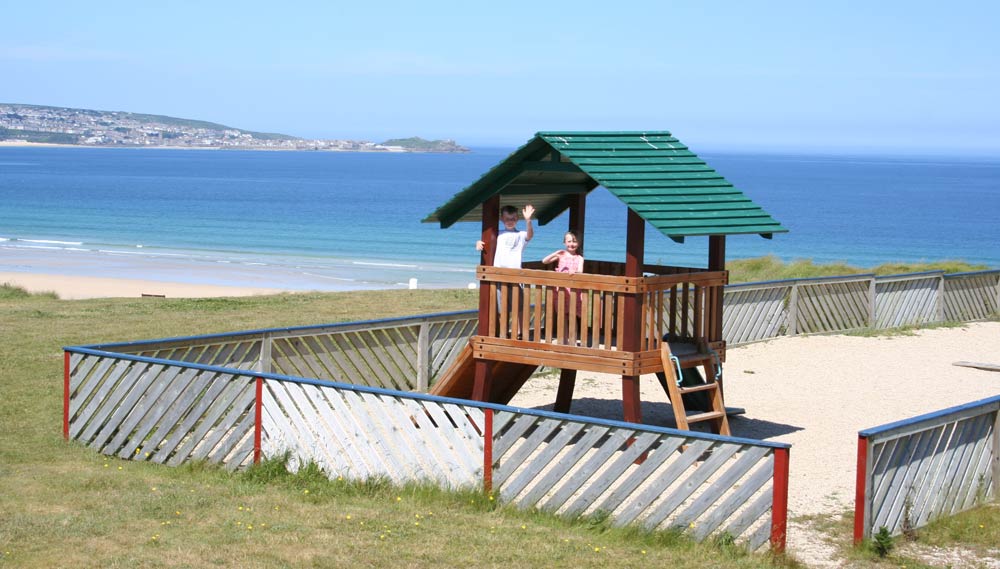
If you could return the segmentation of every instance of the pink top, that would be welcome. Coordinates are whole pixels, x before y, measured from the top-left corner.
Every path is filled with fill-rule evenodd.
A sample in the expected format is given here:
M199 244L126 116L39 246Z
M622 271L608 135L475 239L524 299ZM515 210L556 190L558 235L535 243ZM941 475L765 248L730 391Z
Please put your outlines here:
M567 253L559 256L556 272L571 273L578 273L583 272L584 259L582 255L572 255Z

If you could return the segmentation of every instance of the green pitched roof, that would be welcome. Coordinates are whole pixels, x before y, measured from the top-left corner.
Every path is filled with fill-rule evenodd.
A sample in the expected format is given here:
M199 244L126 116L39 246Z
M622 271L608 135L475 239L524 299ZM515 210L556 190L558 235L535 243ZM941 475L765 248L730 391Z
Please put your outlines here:
M766 237L787 230L667 131L651 132L541 132L426 218L423 222L438 222L445 228L459 221L481 221L483 202L499 193L502 205L513 205L519 208L530 202L535 206L539 223L544 225L567 209L570 195L588 193L598 186L603 186L664 235L680 241L687 236L745 234L760 234Z

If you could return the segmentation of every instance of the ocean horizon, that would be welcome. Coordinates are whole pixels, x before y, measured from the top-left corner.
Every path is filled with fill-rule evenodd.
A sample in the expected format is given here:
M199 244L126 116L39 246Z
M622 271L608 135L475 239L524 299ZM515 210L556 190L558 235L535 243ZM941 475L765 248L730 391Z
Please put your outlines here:
M505 158L513 148L475 148L468 154L222 151L155 149L0 147L0 271L155 280L187 283L306 290L340 290L407 287L413 278L420 288L464 288L475 281L477 223L462 223L445 230L419 221ZM727 238L727 260L773 255L783 260L807 259L869 267L886 262L915 262L953 259L1000 269L1000 161L981 157L722 153L698 152L702 158L791 231L768 240L752 234ZM600 187L588 197L586 257L614 261L624 260L625 207ZM707 238L691 238L679 245L654 231L647 231L646 262L704 267L707 256ZM561 246L567 215L537 229L525 257L537 260Z

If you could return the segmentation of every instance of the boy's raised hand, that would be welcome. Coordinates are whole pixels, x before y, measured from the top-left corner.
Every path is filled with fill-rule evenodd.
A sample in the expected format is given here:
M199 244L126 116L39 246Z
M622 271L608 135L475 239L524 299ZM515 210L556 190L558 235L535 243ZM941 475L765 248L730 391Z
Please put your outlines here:
M522 214L526 221L531 219L536 209L530 204L526 204L522 211Z

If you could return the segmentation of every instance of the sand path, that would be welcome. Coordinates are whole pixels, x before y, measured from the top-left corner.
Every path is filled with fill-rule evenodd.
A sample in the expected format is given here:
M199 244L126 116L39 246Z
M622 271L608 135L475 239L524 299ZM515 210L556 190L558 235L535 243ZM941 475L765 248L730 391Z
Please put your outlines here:
M729 349L725 369L726 405L746 408L746 414L731 419L733 435L791 443L789 513L791 520L810 514L838 514L853 509L858 431L940 409L1000 394L1000 373L953 365L957 360L1000 364L1000 322L983 322L952 328L925 329L909 336L855 337L841 335L788 337ZM580 373L572 412L621 420L620 381L616 376ZM673 426L672 412L654 376L643 377L643 417L645 423ZM510 404L524 407L549 409L554 399L558 376L530 381ZM826 565L817 536L793 527L789 535L789 550L814 567Z

